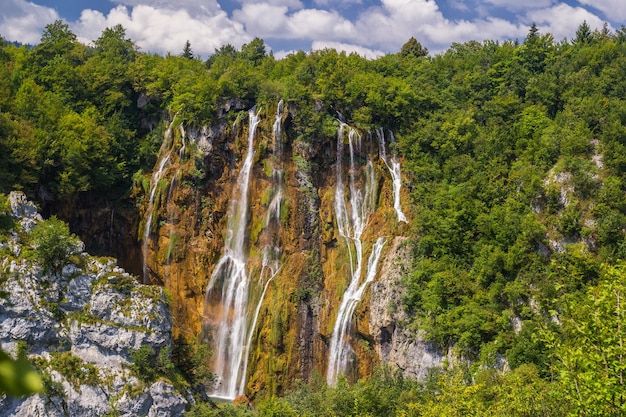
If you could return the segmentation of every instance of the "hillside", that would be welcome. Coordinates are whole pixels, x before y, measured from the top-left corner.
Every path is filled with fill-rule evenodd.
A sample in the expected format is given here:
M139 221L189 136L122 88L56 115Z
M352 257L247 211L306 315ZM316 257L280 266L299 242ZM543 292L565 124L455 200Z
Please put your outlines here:
M276 61L258 38L238 50L226 44L205 62L188 55L162 57L139 52L120 25L106 30L91 48L81 45L65 24L50 24L40 44L29 50L4 43L0 55L0 193L20 189L40 204L44 214L62 217L95 253L118 257L122 266L172 294L173 335L210 347L218 385L206 393L231 400L244 394L270 416L273 407L306 415L442 415L473 408L477 414L534 415L618 415L625 411L622 329L626 219L626 30L592 32L583 24L571 40L558 41L532 27L523 42L455 44L443 54L432 56L413 38L398 53L371 60L330 50L294 53ZM403 399L374 410L374 402L357 403L364 397L384 394ZM524 412L524 399L542 391L534 409ZM344 398L344 408L333 408L331 399ZM213 413L198 405L192 413Z

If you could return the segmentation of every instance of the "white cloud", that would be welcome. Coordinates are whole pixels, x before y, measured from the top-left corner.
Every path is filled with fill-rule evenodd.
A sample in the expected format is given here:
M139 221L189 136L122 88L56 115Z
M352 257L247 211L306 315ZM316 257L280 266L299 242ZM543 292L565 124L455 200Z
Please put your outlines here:
M265 38L320 40L342 40L354 38L355 32L354 25L336 12L318 9L304 9L288 14L287 6L275 6L268 4L256 3L252 4L246 4L239 10L233 11L233 18L244 25L249 35Z
M602 28L603 22L598 16L583 8L570 6L564 3L561 3L555 6L530 12L527 16L527 23L535 22L542 33L551 33L557 41L566 38L573 38L577 29L582 22L585 20L592 29L598 29Z
M304 8L304 4L299 0L237 0L240 4L244 5L255 4L265 4L271 6L285 6L290 9L299 9Z
M355 27L350 21L344 18L335 11L329 11L318 9L305 9L295 13L291 16L288 24L290 32L299 38L304 37L316 40L341 39L351 39L355 34Z
M483 19L454 21L445 18L439 8L436 2L431 0L382 0L382 7L371 8L363 13L356 23L360 37L358 42L372 48L381 49L390 52L398 51L403 43L412 36L419 40L423 45L428 47L431 53L435 53L445 50L452 42L463 42L471 40L481 41L487 39L501 40L523 37L527 31L527 26L501 19L490 17Z
M79 20L71 26L81 41L88 42L97 39L105 28L121 24L126 30L126 35L136 43L142 50L161 53L171 52L176 53L181 52L186 41L189 40L193 51L196 55L207 56L222 45L229 43L238 47L252 39L245 32L241 25L229 19L225 12L221 10L213 14L191 16L186 10L180 9L175 11L139 5L134 7L130 10L124 6L117 6L106 15L94 10L84 10Z
M25 43L35 44L39 42L45 26L61 18L55 10L47 7L40 6L24 0L3 0L2 10L0 12L0 33L5 39Z
M359 55L370 59L374 59L378 57L383 56L386 52L379 50L374 50L358 45L337 42L327 41L316 41L312 43L312 50L333 49L340 51L344 51L349 54L351 53L355 53Z
M557 1L553 0L526 0L522 1L500 0L482 0L484 3L499 7L516 12L521 12L541 8L546 8L551 6Z
M246 4L239 10L233 11L233 18L237 21L245 25L247 32L262 38L270 37L281 38L289 37L286 28L288 17L287 18L288 7L284 6L276 6L268 4Z
M361 5L363 2L363 0L343 0L339 1L325 0L313 0L313 4L318 7L324 7L333 6L337 8L346 7L346 6L355 5Z
M150 6L156 9L181 10L183 9L187 11L192 15L203 14L214 14L222 10L220 5L217 0L177 0L174 2L170 0L110 0L113 2L122 5L131 7L140 6Z
M229 16L220 5L221 0L178 0L175 5L171 0L111 0L119 5L105 13L88 9L84 10L78 20L69 24L81 41L88 43L98 38L105 28L120 24L126 28L126 33L142 50L159 53L180 53L186 41L190 41L193 52L205 57L224 44L229 43L237 47L257 36L266 40L270 48L273 40L282 40L281 45L289 47L285 41L294 40L313 42L315 48L336 45L338 49L355 52L370 57L383 52L395 52L412 36L416 38L433 53L444 51L454 42L490 39L497 40L525 38L531 23L535 22L543 33L551 32L557 40L573 36L578 26L585 19L592 28L603 26L601 19L587 8L570 6L561 0L516 0L448 0L448 5L472 10L481 17L470 20L452 20L445 17L438 5L444 0L345 0L341 2L326 0L233 0L242 5ZM0 12L0 33L8 39L34 43L39 41L44 26L59 18L54 9L38 6L24 0L2 0L5 4ZM588 4L613 16L626 18L626 0L577 0L581 4ZM363 6L357 16L347 17L341 10L356 4L375 4L370 7ZM495 17L493 11L505 8L516 15L513 21ZM289 52L281 51L274 54L278 57Z
M590 6L599 10L608 18L612 20L619 20L623 21L626 20L626 2L623 0L577 0L581 4Z

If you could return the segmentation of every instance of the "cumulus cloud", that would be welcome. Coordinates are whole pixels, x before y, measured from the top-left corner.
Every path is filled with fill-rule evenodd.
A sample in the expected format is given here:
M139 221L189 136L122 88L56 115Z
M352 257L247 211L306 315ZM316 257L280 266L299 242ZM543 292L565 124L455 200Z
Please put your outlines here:
M81 41L88 43L98 38L105 28L120 24L126 28L127 35L144 51L160 53L180 53L186 41L190 41L193 52L205 57L224 44L228 43L238 47L256 37L263 38L270 49L273 42L288 50L291 40L300 45L310 44L315 48L335 46L339 49L371 57L383 52L396 52L412 36L416 38L433 53L445 50L454 42L489 39L498 40L525 38L529 25L535 22L542 32L550 32L558 39L573 37L578 25L585 19L592 28L602 26L602 21L592 10L599 11L626 20L626 0L530 0L513 2L509 0L447 0L446 5L467 12L466 19L453 20L445 16L439 6L445 0L345 0L341 2L326 0L229 0L237 6L228 13L222 8L223 0L178 0L175 4L170 0L112 0L117 6L105 12L87 9L83 11L79 19L69 25ZM0 12L0 34L9 39L35 43L39 40L43 27L59 17L53 9L37 6L25 0L3 0L4 6ZM573 2L594 7L574 7L563 1ZM507 19L498 17L504 9L508 10ZM290 52L274 52L277 57Z
M626 3L622 0L578 0L579 4L587 5L599 10L608 18L615 20L619 20L623 21L626 20Z
M522 1L500 0L482 0L482 2L490 5L499 7L516 12L521 12L540 8L544 8L552 6L557 1L553 0L526 0Z
M299 0L237 0L240 4L244 5L251 4L264 4L272 6L285 6L290 9L299 9L304 8L304 4Z
M238 47L252 38L244 32L242 25L230 20L225 12L221 10L215 13L191 16L185 9L172 10L160 9L150 6L139 5L130 9L120 5L111 10L106 16L99 11L91 10L84 10L79 20L72 24L72 29L77 35L81 41L88 43L98 38L106 27L110 27L120 24L126 29L126 35L136 43L142 50L160 53L176 53L182 50L185 43L188 39L195 54L207 56L222 45L229 43Z
M332 6L336 7L340 6L347 7L345 6L356 5L360 5L364 2L361 0L345 0L337 2L338 1L326 0L313 0L313 4L314 4L319 7L323 7Z
M303 9L289 14L287 6L275 6L268 4L254 3L244 5L241 9L233 12L233 18L245 26L248 33L263 38L297 39L316 40L338 40L353 39L355 35L355 29L353 24L336 12L319 9Z
M47 7L40 6L24 0L4 0L0 17L0 33L5 39L25 43L35 44L39 42L45 26L60 18L55 10Z
M140 6L150 6L156 9L177 10L183 9L187 11L192 15L201 14L213 14L223 10L217 0L177 0L174 2L170 0L110 0L113 2L122 5L131 7Z
M287 14L288 10L288 6L277 6L269 4L246 4L239 10L233 11L233 18L242 24L246 26L246 31L262 38L290 38L286 28L288 22L288 18Z
M581 7L574 7L561 3L552 7L544 9L540 9L528 13L527 17L527 21L536 23L541 32L546 33L551 33L556 40L567 38L572 38L580 24L584 21L593 29L595 28L600 29L603 25L603 21L599 17L587 10Z

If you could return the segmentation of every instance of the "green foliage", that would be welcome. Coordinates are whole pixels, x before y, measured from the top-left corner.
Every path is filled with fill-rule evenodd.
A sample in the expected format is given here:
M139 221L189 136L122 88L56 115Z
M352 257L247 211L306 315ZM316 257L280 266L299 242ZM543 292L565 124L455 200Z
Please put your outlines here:
M418 57L428 56L428 49L424 47L412 36L401 48L400 55L405 58L409 56Z
M563 389L565 398L575 406L572 415L590 415L594 416L623 415L626 411L626 388L624 380L626 373L626 346L624 342L624 317L626 317L626 306L623 299L626 292L626 265L620 263L616 265L603 268L601 281L596 285L588 287L584 294L578 295L567 293L561 298L563 311L559 316L562 326L558 331L545 330L542 335L545 343L553 349L554 370Z
M190 343L180 336L174 339L174 345L172 355L172 361L191 385L192 387L201 386L210 386L214 383L215 375L210 371L209 362L211 354L207 344L201 343Z
M100 382L97 368L92 364L86 363L79 357L74 355L69 351L62 352L53 352L50 358L49 367L63 375L66 380L71 383L75 390L79 388L82 385L98 386Z
M258 415L245 405L235 405L223 403L217 404L209 402L198 402L191 407L185 414L185 416L196 417L252 417Z
M14 227L15 221L10 214L11 212L10 204L7 196L3 194L0 194L0 238L8 231Z
M27 395L41 391L43 387L41 377L35 371L30 363L25 358L21 358L14 360L5 353L0 350L0 395L7 394L13 396L22 396Z
M35 258L44 268L58 273L64 265L68 264L71 256L75 254L80 250L81 246L80 240L74 235L70 233L68 225L54 216L50 218L37 223L30 236L30 241Z
M172 348L168 346L163 347L156 350L147 345L143 345L138 349L131 352L130 355L132 362L130 365L131 372L140 380L148 384L150 384L161 378L167 379L175 386L180 388L189 386L189 382L176 366L172 359ZM200 384L208 378L210 374L206 368L200 368L197 374L191 373L189 374L196 383ZM196 352L193 356L204 358L203 353ZM191 358L192 362L197 359Z

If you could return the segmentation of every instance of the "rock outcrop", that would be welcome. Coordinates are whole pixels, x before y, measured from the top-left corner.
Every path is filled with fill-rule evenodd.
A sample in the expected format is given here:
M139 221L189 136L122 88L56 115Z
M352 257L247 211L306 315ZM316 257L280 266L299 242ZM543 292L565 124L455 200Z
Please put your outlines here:
M150 416L181 415L188 403L187 398L166 380L147 381L133 370L133 352L146 347L155 352L172 352L171 317L163 288L142 285L132 276L117 266L115 260L108 258L95 258L83 252L82 243L70 248L68 264L58 269L44 269L31 254L29 234L42 220L33 204L25 200L23 194L13 192L10 196L12 215L17 220L15 230L0 240L0 277L7 298L0 298L0 347L14 356L27 355L44 379L44 392L25 398L0 397L0 416L99 416L112 413L122 416L146 415Z
M408 318L403 308L402 301L404 290L400 283L404 267L410 264L410 248L404 238L396 237L390 244L389 252L381 268L379 280L373 284L371 290L369 330L375 341L374 346L382 362L393 368L400 369L404 377L421 380L425 380L431 368L441 367L444 359L442 352L431 343L425 341L420 333L408 328L404 325Z
M296 124L299 109L286 105L283 113L279 106L262 108L256 133L248 197L245 229L246 273L250 280L248 319L256 318L256 326L247 333L250 338L245 393L253 399L257 392L279 393L298 380L308 380L315 373L326 375L333 329L345 290L350 283L355 244L342 236L337 223L336 205L337 171L343 170L346 200L350 199L350 180L361 191L365 177L371 182L368 211L360 241L363 262L360 284L365 281L366 264L375 242L382 237L388 242L383 248L380 265L397 256L391 246L394 237L403 235L408 224L399 220L395 207L393 183L387 164L379 156L379 142L373 132L362 132L353 158L359 172L352 181L349 144L345 140L342 162L338 162L338 124L319 136L302 134ZM169 126L152 177L145 176L142 189L136 189L137 196L143 196L143 223L137 235L143 236L145 281L165 286L173 299L173 333L192 339L199 336L212 344L210 329L214 318L224 313L215 294L206 292L214 270L224 252L224 242L231 232L228 218L239 173L245 159L247 143L246 112L232 112L236 107L221 114L222 118L213 127ZM398 346L395 358L380 355L379 338L370 332L369 295L367 288L355 310L347 339L353 348L349 377L354 379L366 376L378 365L387 361L410 362L412 353ZM279 204L275 204L277 185L276 174L279 170L281 185ZM276 266L268 266L268 248L275 256ZM406 203L407 195L404 187L402 197ZM386 305L379 294L379 303ZM410 217L410 207L404 207ZM406 351L405 359L398 359Z

